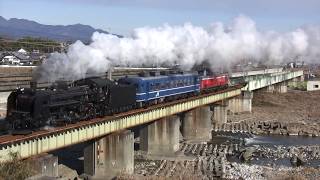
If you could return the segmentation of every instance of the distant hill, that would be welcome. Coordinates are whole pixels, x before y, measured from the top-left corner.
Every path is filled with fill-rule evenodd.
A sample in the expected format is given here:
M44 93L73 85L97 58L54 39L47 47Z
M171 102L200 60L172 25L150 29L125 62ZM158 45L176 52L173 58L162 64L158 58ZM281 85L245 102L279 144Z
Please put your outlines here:
M37 22L24 19L10 18L12 19L7 20L0 15L0 36L3 36L16 39L28 36L33 37L46 38L59 41L73 41L80 40L84 42L89 42L91 37L92 33L96 31L109 34L108 32L100 29L95 29L91 26L79 24L69 25L63 26L65 25L45 25L37 23Z

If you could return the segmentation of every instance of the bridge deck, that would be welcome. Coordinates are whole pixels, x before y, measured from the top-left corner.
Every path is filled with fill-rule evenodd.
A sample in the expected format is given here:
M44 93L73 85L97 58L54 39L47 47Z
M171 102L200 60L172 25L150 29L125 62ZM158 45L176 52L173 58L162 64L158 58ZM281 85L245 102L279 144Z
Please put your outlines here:
M38 131L29 135L24 136L22 135L15 136L9 135L0 136L0 161L8 160L10 152L18 152L22 158L26 158L35 155L83 142L100 137L104 136L110 133L118 131L146 123L165 117L189 110L198 107L233 97L241 94L241 87L233 87L221 92L201 95L199 96L168 103L159 105L152 106L146 109L141 109L103 118L99 118L88 121L83 121L76 124L71 124L65 127L61 127L45 131Z
M246 82L248 82L247 86L242 89L243 90L248 91L252 91L266 87L272 85L282 82L298 77L303 76L303 70L299 70L301 71L283 72L281 72L273 74L264 75L248 77L246 78Z

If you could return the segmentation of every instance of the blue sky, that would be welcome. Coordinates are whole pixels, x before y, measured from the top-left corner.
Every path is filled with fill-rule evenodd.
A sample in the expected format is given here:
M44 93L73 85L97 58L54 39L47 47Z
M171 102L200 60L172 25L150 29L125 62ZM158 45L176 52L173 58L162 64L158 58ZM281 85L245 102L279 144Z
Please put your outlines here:
M306 24L320 24L320 0L219 0L221 1L213 0L0 0L0 15L6 18L23 18L33 20L45 24L74 24L79 23L86 24L109 31L120 34L128 35L133 28L144 26L159 26L165 23L172 25L178 25L186 22L205 27L213 22L220 21L227 23L240 14L248 16L256 22L259 29L265 30L288 31Z

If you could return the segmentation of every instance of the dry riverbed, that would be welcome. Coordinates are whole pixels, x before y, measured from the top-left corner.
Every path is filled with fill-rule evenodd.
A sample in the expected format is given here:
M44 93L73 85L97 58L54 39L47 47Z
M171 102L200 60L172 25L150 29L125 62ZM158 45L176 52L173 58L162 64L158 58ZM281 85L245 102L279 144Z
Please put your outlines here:
M320 141L318 136L320 135L320 92L311 92L291 91L285 94L265 93L259 92L254 94L252 114L237 114L228 116L228 123L223 125L215 126L213 131L214 139L224 138L227 140L218 143L210 141L194 143L182 142L175 159L164 157L158 160L147 160L141 156L139 152L136 152L135 175L119 176L118 179L222 179L300 179L320 179ZM311 144L304 144L305 140L299 137L307 137ZM269 135L271 138L270 144L265 144L265 139L270 140ZM261 134L263 140L259 143L258 139ZM250 144L250 140L257 143ZM282 138L275 136L279 134Z

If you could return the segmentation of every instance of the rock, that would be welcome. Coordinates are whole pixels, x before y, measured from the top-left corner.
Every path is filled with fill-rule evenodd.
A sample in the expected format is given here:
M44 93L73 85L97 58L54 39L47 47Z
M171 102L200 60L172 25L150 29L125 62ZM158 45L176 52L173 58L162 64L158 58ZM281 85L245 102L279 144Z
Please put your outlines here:
M77 171L73 170L70 168L62 164L59 164L58 167L59 176L63 179L71 179L78 178L78 176Z
M147 170L142 170L141 169L140 174L145 175L148 173Z
M305 159L300 155L301 156L294 155L290 160L290 161L292 165L297 167L302 165L305 164Z
M240 159L245 162L247 162L251 161L254 151L255 153L255 148L253 147L248 147L250 148L246 148L240 155Z
M292 154L296 154L298 150L296 147L292 147L289 149L289 153Z

